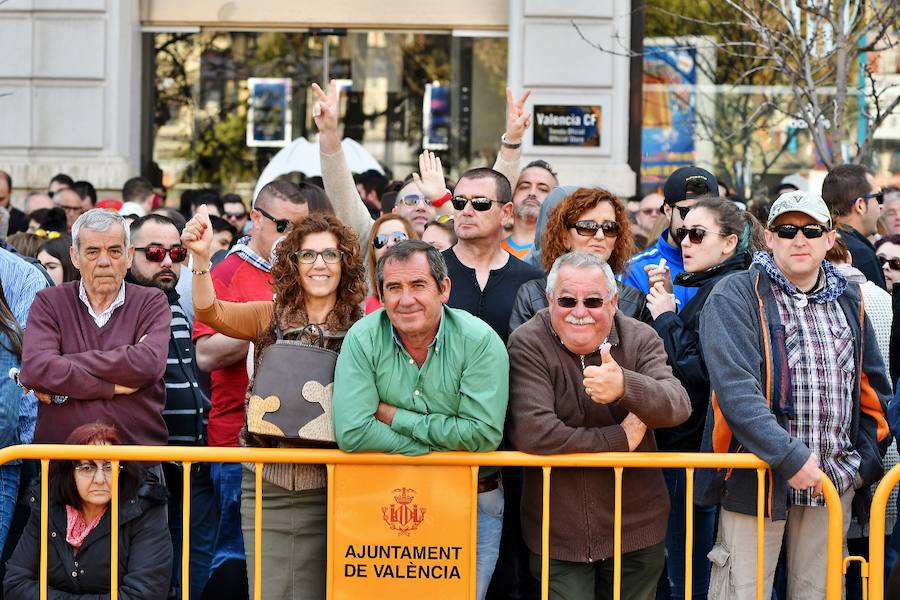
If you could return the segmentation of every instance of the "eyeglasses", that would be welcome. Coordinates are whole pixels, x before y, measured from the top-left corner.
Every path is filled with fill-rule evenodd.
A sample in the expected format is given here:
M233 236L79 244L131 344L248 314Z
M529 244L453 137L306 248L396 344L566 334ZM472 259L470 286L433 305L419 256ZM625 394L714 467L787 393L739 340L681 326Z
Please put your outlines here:
M380 249L386 246L391 240L395 244L409 239L407 234L404 232L395 232L388 234L377 234L373 240L373 245L376 249Z
M300 263L307 264L314 264L320 255L326 264L334 264L339 262L344 253L335 248L329 248L322 251L317 251L309 249L299 250L296 255Z
M786 239L794 239L799 231L808 239L814 239L822 237L830 229L822 225L811 224L800 227L788 224L783 224L770 227L769 230L775 233L779 238Z
M77 464L74 468L76 474L86 477L93 478L99 470L104 476L108 478L112 475L113 467L111 461L105 461L101 463L91 462L82 462ZM121 471L122 465L119 466Z
M877 258L882 267L888 264L889 270L900 271L900 258L889 258L879 255L878 254Z
M620 225L617 221L607 220L599 223L594 220L580 220L568 226L575 229L577 234L587 237L594 237L598 230L602 230L605 237L613 238L618 236L620 229Z
M594 309L601 308L605 302L603 298L593 297L585 298L580 300L576 298L567 296L558 296L556 299L556 303L562 308L570 309L576 307L580 301L584 307L588 309Z
M188 253L188 249L182 246L174 246L168 249L158 245L153 245L145 247L134 247L135 251L139 251L144 252L146 259L151 262L162 262L168 253L173 263L182 263L187 257Z
M223 215L226 219L233 219L237 220L239 219L246 218L247 214L246 212L236 213L231 213L226 211ZM262 212L260 209L256 209L259 210Z
M678 240L681 241L687 237L691 244L701 244L704 238L708 234L714 234L722 237L726 237L731 234L710 231L699 227L692 227L690 228L680 227L676 229L675 234Z
M432 206L433 203L432 200L419 195L408 195L397 199L397 203L398 202L405 205L410 207L415 206L420 202L424 203L427 206Z
M673 206L678 212L682 221L686 218L687 215L694 206L677 206Z
M291 223L288 219L277 219L266 211L260 208L255 208L258 212L268 219L275 223L276 231L279 233L283 233L289 228Z
M34 231L34 234L40 237L50 240L56 239L60 237L60 232L51 230L49 231L41 228Z
M884 202L884 190L879 190L881 191L860 196L859 198L864 199L862 200L876 199L879 206L882 206ZM856 201L855 199L851 204L855 203Z
M464 210L468 202L471 202L473 209L480 212L489 211L493 203L504 204L503 202L481 196L477 196L470 199L462 196L455 196L450 200L455 210L460 211Z
M660 209L656 208L648 208L644 209L641 209L640 212L641 214L649 216L652 215L657 215L660 213Z

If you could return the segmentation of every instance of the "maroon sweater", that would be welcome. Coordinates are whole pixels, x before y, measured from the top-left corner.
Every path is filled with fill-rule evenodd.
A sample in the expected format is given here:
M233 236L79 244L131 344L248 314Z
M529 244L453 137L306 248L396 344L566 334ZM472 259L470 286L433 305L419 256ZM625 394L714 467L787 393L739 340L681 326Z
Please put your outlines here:
M116 309L104 327L98 328L85 305L79 298L79 282L75 281L39 292L31 307L23 347L21 378L23 385L41 392L69 395L68 401L61 405L39 403L34 443L64 443L69 434L80 425L99 420L116 425L125 444L165 445L169 438L161 412L165 404L164 373L167 361L171 313L165 296L159 289L125 284L125 303ZM113 395L115 384L139 389L131 395Z
M672 427L684 422L691 412L687 394L669 366L663 343L652 327L616 312L609 336L612 357L624 370L624 396L607 406L593 402L584 391L581 359L567 350L552 331L547 308L512 333L508 344L510 360L510 394L507 433L517 450L537 454L628 452L627 436L619 424L630 411L649 427L636 452L656 452L653 428ZM614 476L611 468L556 468L551 471L550 500L550 558L583 563L609 558L613 554ZM625 469L622 490L622 553L633 552L659 543L665 536L669 510L668 494L660 468ZM536 554L541 552L542 476L540 469L525 469L521 509L522 529L526 544ZM599 352L583 358L586 365L601 365Z

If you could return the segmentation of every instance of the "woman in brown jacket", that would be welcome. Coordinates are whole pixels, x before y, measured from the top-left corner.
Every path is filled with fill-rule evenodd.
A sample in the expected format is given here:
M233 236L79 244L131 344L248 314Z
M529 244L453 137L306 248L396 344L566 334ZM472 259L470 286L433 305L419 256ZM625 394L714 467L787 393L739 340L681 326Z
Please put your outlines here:
M254 364L258 367L262 351L276 340L276 322L285 338L299 336L309 324L318 325L324 334L326 348L339 352L345 332L363 315L361 306L365 296L365 269L356 233L330 214L313 214L298 221L276 248L271 274L275 301L233 303L217 300L209 271L212 230L203 207L186 226L181 240L193 253L193 300L197 319L228 336L255 342ZM268 464L263 466L263 520L266 525L262 563L262 596L268 599L324 599L326 566L326 472L323 465ZM255 492L254 464L245 464L242 488L242 524L245 540L253 540ZM246 422L240 436L241 445L251 447L279 447L292 445L249 433ZM246 543L249 586L252 594L255 545Z

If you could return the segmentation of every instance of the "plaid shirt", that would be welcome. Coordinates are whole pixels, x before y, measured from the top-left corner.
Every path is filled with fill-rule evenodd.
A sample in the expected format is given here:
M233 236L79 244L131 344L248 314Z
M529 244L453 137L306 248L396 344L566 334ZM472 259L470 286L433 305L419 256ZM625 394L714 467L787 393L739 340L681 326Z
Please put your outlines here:
M840 494L852 488L861 460L850 440L853 389L855 373L854 346L851 330L838 302L802 302L788 295L777 284L771 287L785 331L785 341L794 405L794 418L788 421L789 434L805 443L818 458L822 469L835 485ZM791 500L793 505L824 506L824 498L812 498L808 490L791 490Z

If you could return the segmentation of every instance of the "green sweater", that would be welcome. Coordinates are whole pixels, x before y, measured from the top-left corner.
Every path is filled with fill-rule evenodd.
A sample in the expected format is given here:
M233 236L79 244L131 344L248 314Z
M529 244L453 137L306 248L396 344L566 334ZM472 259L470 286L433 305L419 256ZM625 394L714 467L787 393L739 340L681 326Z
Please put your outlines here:
M494 451L502 439L508 400L509 359L503 343L488 325L466 312L444 306L440 326L420 369L401 344L384 309L372 313L356 323L347 333L337 362L333 398L333 420L339 448L349 452L370 451L419 455L432 451ZM380 400L398 408L389 427L373 417Z

